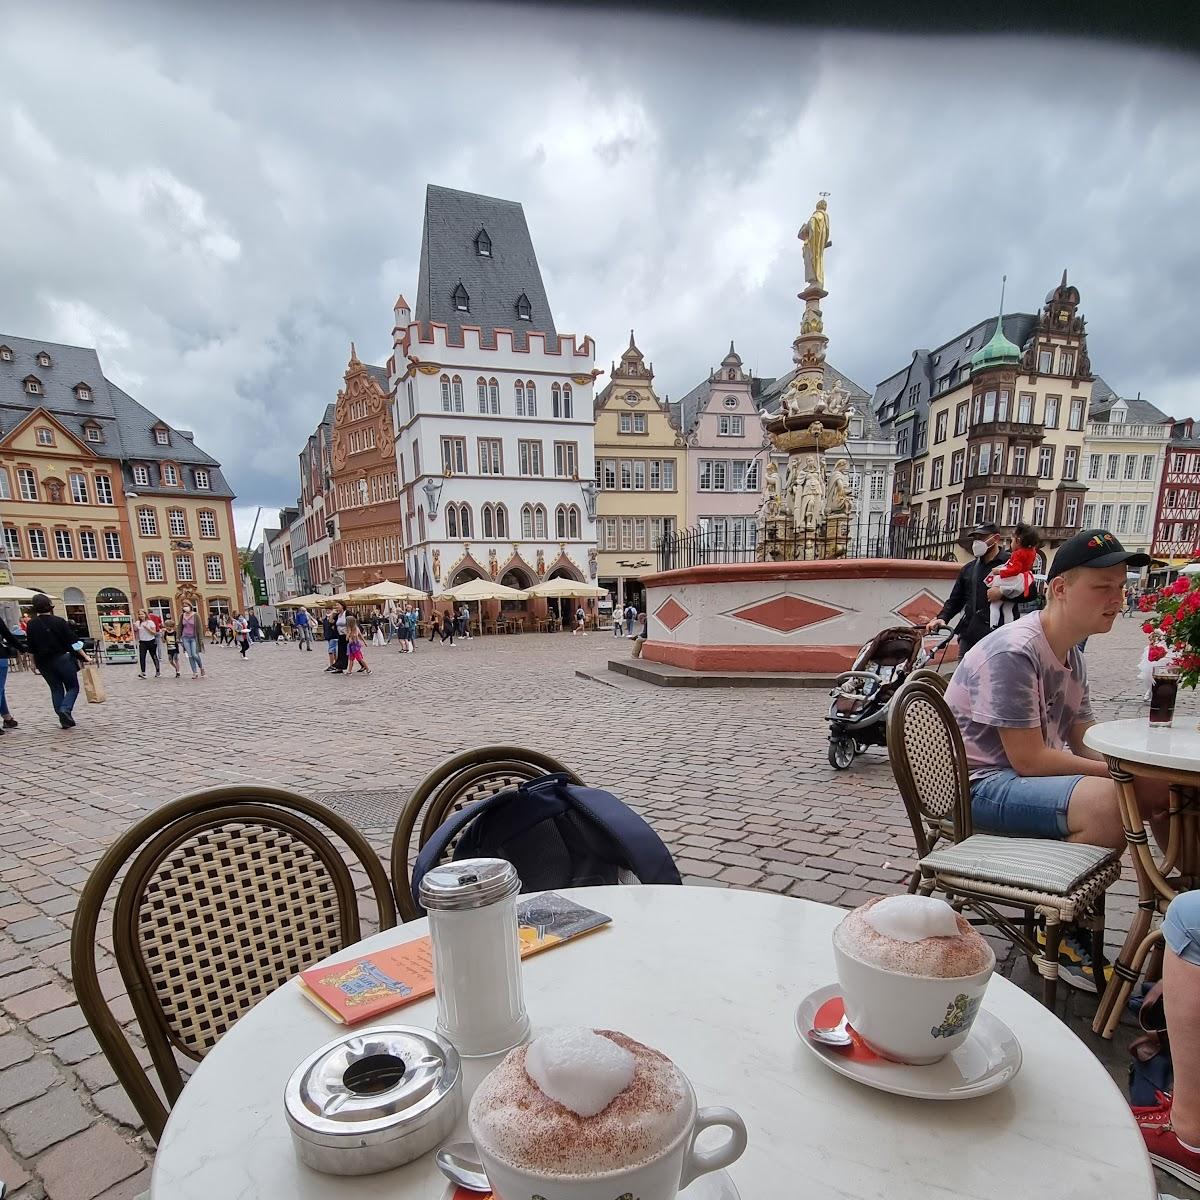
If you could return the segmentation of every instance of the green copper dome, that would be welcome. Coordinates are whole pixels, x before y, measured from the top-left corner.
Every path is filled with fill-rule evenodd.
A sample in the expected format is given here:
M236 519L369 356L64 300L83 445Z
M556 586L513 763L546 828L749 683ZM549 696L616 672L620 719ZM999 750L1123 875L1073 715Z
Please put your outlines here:
M972 356L970 363L972 374L977 370L1000 366L1011 366L1019 364L1021 357L1021 350L1003 334L1004 293L1007 277L1003 277L999 312L996 329L990 341Z

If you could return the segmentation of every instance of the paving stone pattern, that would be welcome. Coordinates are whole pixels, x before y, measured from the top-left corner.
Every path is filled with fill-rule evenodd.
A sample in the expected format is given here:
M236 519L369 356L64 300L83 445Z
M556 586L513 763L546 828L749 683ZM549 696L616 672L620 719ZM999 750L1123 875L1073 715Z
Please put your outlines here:
M368 647L371 676L347 678L323 674L324 654L259 644L245 662L229 647L208 650L209 678L138 680L133 666L106 666L107 704L78 707L76 731L58 729L43 682L33 674L9 673L9 702L21 725L0 739L0 1177L20 1200L120 1200L146 1190L153 1147L81 1017L70 982L69 931L77 895L101 852L127 825L169 799L207 786L271 782L326 799L355 822L384 854L391 822L414 784L445 758L473 745L510 742L546 749L642 811L669 844L689 885L754 888L846 906L901 889L913 862L911 834L884 755L876 750L842 774L826 763L825 694L800 690L711 691L658 688L613 675L609 686L577 677L577 669L600 674L608 657L629 653L629 643L608 636L525 635L420 647L414 657ZM1134 675L1143 640L1135 621L1121 620L1113 633L1090 644L1093 691L1101 717L1144 713ZM98 957L104 991L145 1059L111 951L111 930L102 926ZM1089 999L1068 993L1063 1014L1120 1078L1128 1035L1108 1046L1089 1034ZM1134 886L1128 877L1116 886L1110 921L1114 946L1128 927ZM1033 989L1025 964L1006 956L1013 979ZM1196 719L1193 697L1180 704L1186 719Z

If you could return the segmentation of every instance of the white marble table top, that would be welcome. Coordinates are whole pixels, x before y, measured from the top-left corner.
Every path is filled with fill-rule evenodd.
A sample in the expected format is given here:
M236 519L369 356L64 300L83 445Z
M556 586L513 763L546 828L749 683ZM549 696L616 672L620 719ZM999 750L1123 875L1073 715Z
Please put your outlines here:
M989 1096L958 1102L920 1101L877 1092L828 1070L798 1039L792 1019L802 997L835 979L831 934L842 913L833 907L762 893L711 888L635 887L583 889L566 893L613 916L613 926L524 962L526 1000L535 1028L567 1023L619 1029L670 1055L693 1081L700 1104L727 1104L740 1112L750 1133L749 1148L729 1172L746 1200L908 1200L1117 1198L1151 1200L1157 1195L1147 1154L1123 1096L1087 1046L1021 989L997 976L984 1003L1016 1032L1024 1050L1024 1066L1011 1085ZM281 1104L286 1080L303 1057L342 1031L301 995L293 979L243 1017L200 1064L170 1116L154 1165L151 1200L439 1200L444 1190L431 1156L381 1175L343 1178L318 1174L297 1163ZM379 934L338 958L423 935L427 924L422 920ZM432 998L388 1014L380 1022L433 1026L436 1005ZM467 1098L495 1060L464 1060Z
M1177 712L1174 725L1168 726L1152 726L1146 717L1101 722L1092 726L1084 736L1084 744L1100 753L1131 762L1136 762L1200 775L1200 731L1196 727L1194 717Z

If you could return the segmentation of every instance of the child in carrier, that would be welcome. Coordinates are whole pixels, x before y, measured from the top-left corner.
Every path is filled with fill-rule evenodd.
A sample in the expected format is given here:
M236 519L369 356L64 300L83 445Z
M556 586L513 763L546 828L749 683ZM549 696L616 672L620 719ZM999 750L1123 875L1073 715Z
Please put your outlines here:
M1002 594L1000 599L990 603L990 625L993 630L1002 624L1017 620L1017 604L1030 593L1033 585L1033 571L1040 542L1039 533L1029 525L1019 524L1016 529L1015 545L1007 562L988 575L985 581L986 588L999 587Z

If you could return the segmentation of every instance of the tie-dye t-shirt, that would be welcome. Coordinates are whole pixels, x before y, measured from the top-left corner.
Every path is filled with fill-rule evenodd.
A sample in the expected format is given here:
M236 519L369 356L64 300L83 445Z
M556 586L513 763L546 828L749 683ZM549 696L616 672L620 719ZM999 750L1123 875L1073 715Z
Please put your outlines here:
M946 692L946 701L957 719L963 738L972 779L1010 767L1000 736L1001 728L1041 728L1047 747L1070 751L1070 732L1075 723L1092 721L1084 655L1074 646L1065 665L1057 659L1042 630L1039 611L993 631L966 654L956 670Z

